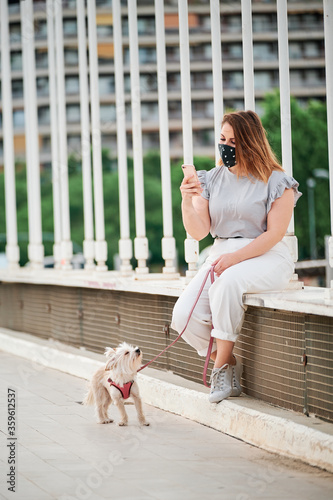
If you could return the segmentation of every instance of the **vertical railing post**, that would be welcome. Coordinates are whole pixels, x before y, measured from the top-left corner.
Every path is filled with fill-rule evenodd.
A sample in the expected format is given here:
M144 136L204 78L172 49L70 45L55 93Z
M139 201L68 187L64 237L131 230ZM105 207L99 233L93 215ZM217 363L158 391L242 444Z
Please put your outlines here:
M27 172L29 235L28 256L32 269L43 269L44 248L42 242L41 194L40 187L40 168L39 155L38 132L37 104L36 85L35 62L34 31L33 6L32 0L21 0L21 7L22 49L24 92L25 126L26 158L26 164Z
M14 270L18 268L20 255L18 243L17 226L16 194L15 185L15 170L14 141L11 80L10 49L8 15L8 4L7 0L0 0L1 57L2 65L2 96L3 134L4 160L5 188L6 228L6 255L9 269Z
M325 44L326 93L327 111L328 146L329 169L330 187L330 208L331 230L331 235L328 240L329 258L330 267L333 267L333 62L332 58L333 36L333 2L330 0L324 0L324 22ZM333 294L333 280L328 286L331 288L330 293L331 297Z
M183 147L184 164L193 164L192 120L191 99L190 61L189 42L188 9L187 0L178 0L179 24L180 63L181 83L182 115ZM196 273L196 263L198 259L199 249L199 243L188 235L185 241L185 260L188 264L188 269L186 272L187 279L191 279Z
M53 202L54 236L53 254L54 258L54 269L61 269L61 203L60 170L58 138L57 100L55 61L55 40L54 19L56 6L53 0L47 0L47 18L48 58L49 90L50 114L51 144L52 168L52 180Z
M63 32L62 2L56 2L55 7L55 30L56 52L57 97L58 123L58 152L59 165L61 196L61 229L62 233L61 242L61 262L63 270L68 270L72 268L71 261L73 254L73 247L71 239L70 222L69 196L67 138L66 115L65 75L64 74L64 55Z
M87 3L88 25L89 57L90 83L91 126L92 130L92 144L94 191L95 225L95 257L97 264L96 271L107 271L107 267L105 263L107 259L107 244L105 240L104 204L103 185L102 157L101 146L100 108L98 74L97 36L96 25L96 9L95 0L89 0Z
M77 16L78 38L79 71L80 91L80 108L81 130L81 147L82 169L83 191L84 232L83 250L85 261L85 270L91 270L95 268L94 260L95 256L94 228L93 221L93 206L91 162L90 120L89 119L89 102L88 79L86 31L85 22L85 4L84 0L77 0Z
M242 36L243 58L244 91L244 102L246 110L255 110L254 76L253 51L252 21L252 13L251 0L241 0L242 18Z
M279 71L280 97L281 131L282 163L283 167L288 175L292 176L292 147L291 124L290 89L289 62L288 27L287 0L277 0L277 13L278 35ZM285 242L287 243L295 263L298 259L298 249L297 238L294 234L294 217L292 217L285 238ZM297 287L297 275L295 274L292 281Z
M176 250L175 239L173 235L172 206L171 180L170 163L169 132L167 85L166 60L164 12L163 0L155 0L155 20L157 63L158 89L159 123L160 146L161 168L162 196L163 222L162 256L165 261L165 265L163 268L163 273L170 276L176 273L175 263L176 255Z
M135 198L136 237L134 243L135 257L138 262L138 266L135 271L138 275L148 273L148 267L145 265L148 258L148 241L146 237L145 212L144 195L143 161L142 144L141 110L140 93L139 58L138 32L137 21L137 0L128 0L129 43L130 45L130 64L131 86L132 124L133 158L134 164Z
M220 0L210 0L211 37L212 51L212 62L213 84L214 115L214 126L215 148L215 153L216 165L220 157L218 147L224 110L223 103L223 90L222 67L221 33L220 16Z
M119 199L120 227L119 254L121 263L120 266L120 271L122 275L132 274L131 259L133 255L132 242L130 238L129 204L128 187L127 148L126 133L126 119L124 89L123 61L122 46L121 7L120 0L113 0L112 4L113 14L113 25L115 81L116 109L117 123L117 145L118 167Z

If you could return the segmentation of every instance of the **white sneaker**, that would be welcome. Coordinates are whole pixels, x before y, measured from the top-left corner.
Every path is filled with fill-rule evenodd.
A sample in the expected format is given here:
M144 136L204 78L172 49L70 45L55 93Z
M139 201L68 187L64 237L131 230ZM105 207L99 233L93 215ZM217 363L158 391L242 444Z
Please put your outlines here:
M217 403L227 398L232 395L233 389L232 385L233 381L233 372L232 368L229 364L225 364L220 368L213 368L211 375L211 389L209 397L209 402L213 403Z
M236 364L231 366L232 370L232 392L231 396L234 397L238 396L241 394L242 390L240 382L242 374L243 368L242 362L234 356L236 360Z

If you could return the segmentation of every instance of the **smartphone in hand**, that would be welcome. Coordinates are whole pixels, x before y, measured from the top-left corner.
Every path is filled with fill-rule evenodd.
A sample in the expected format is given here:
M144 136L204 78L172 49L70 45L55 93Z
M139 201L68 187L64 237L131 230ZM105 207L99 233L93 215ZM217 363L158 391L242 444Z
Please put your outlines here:
M198 181L198 178L196 170L194 166L194 165L187 164L183 164L182 167L185 179L186 178L190 178L188 177L194 176L193 179L193 181Z

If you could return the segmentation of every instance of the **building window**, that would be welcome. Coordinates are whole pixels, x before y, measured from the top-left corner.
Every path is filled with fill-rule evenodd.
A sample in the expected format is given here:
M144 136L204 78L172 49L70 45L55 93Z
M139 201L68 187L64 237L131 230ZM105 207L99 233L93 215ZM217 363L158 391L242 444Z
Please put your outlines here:
M46 21L42 20L36 20L34 24L35 40L45 40L47 37L47 26Z
M116 120L116 112L115 105L113 104L101 104L100 107L100 117L101 123L106 124L110 123L114 124Z
M74 152L80 152L81 150L81 136L79 135L70 134L67 138L68 152L70 154Z
M170 119L179 119L179 121L182 117L181 110L181 102L179 101L169 101L168 104L168 114Z
M140 47L139 50L139 63L141 64L152 63L156 63L156 49L152 47Z
M49 95L49 85L48 78L46 77L39 77L36 79L37 91L37 95L40 97Z
M50 123L50 110L49 106L42 106L38 107L38 124L41 125L49 125Z
M253 22L253 31L254 33L259 32L265 32L276 31L277 29L277 23L276 14L253 14L252 20Z
M226 72L224 75L224 83L227 89L242 89L243 87L243 73L240 71L236 71L234 72Z
M193 90L203 90L212 89L213 87L213 80L212 73L210 72L192 72L191 75L191 86Z
M65 19L63 22L63 33L64 37L72 37L77 35L77 23L76 19Z
M168 91L179 91L181 88L180 77L180 73L171 72L173 73L167 73L167 87Z
M47 68L48 66L48 54L47 50L41 49L37 49L35 52L36 68Z
M158 104L154 102L143 102L141 108L141 116L143 121L153 121L158 122L158 116L159 118L158 109Z
M79 78L76 76L67 76L65 79L65 90L66 94L79 94L80 90L79 82Z
M24 128L25 124L24 114L24 110L22 109L17 109L13 111L13 120L14 128L19 129Z
M17 79L19 80L12 80L12 96L14 99L23 98L23 80L21 79Z
M114 75L100 75L99 78L99 89L100 95L106 96L104 95L114 94L115 90L115 88Z
M112 37L113 33L113 28L111 25L107 25L99 24L96 26L97 36L99 38L103 38Z
M144 36L151 35L149 36L155 35L155 22L154 17L138 17L138 32L139 36Z
M242 59L242 44L240 43L230 43L226 44L222 44L222 57L228 60L232 59L233 60L238 59Z
M192 101L192 114L193 118L199 118L197 119L208 118L213 118L214 116L214 106L213 101Z
M42 139L42 148L41 148L43 153L50 153L51 151L51 140L50 136L43 136Z
M166 49L166 58L167 62L179 62L180 60L180 54L179 47L177 46L167 46Z
M20 51L14 51L10 53L11 65L11 70L14 71L22 71L22 52Z
M211 60L212 55L211 44L205 43L203 44L191 45L190 48L190 60L192 61L205 60Z
M273 59L277 60L278 56L278 49L277 44L273 44L268 42L266 43L254 43L253 46L253 51L254 59L257 60L273 60Z
M254 74L254 83L255 89L260 90L268 90L271 88L272 84L272 77L271 72L267 71L255 71Z
M81 106L72 104L66 106L66 114L67 122L70 123L79 123L80 121L80 107Z
M65 66L77 66L78 64L78 53L77 49L67 48L65 48L64 53Z
M21 41L21 27L20 23L10 23L9 28L10 42L13 43L20 43Z
M290 42L289 45L289 55L290 59L300 59L302 56L302 46L301 42Z
M156 73L152 73L150 74L141 74L140 77L140 89L141 93L144 93L155 92L158 90L158 86L157 77Z
M221 18L222 28L222 33L223 31L232 32L240 32L242 28L241 20L241 16L239 15L231 15L227 16L222 14Z

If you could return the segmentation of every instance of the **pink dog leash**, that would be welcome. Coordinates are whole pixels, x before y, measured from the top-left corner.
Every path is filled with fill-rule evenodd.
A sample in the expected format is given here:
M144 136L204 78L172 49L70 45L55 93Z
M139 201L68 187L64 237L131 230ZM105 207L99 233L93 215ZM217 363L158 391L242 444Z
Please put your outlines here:
M209 275L210 275L212 284L214 281L214 268L212 265L208 270L205 276L194 303L190 311L186 324L184 328L177 338L168 346L156 356L151 360L140 368L138 372L142 370L152 363L179 340L185 331L187 327L193 312L195 308L203 290ZM203 373L203 381L206 387L210 387L206 380L208 367L213 343L213 337L211 337L210 340Z

